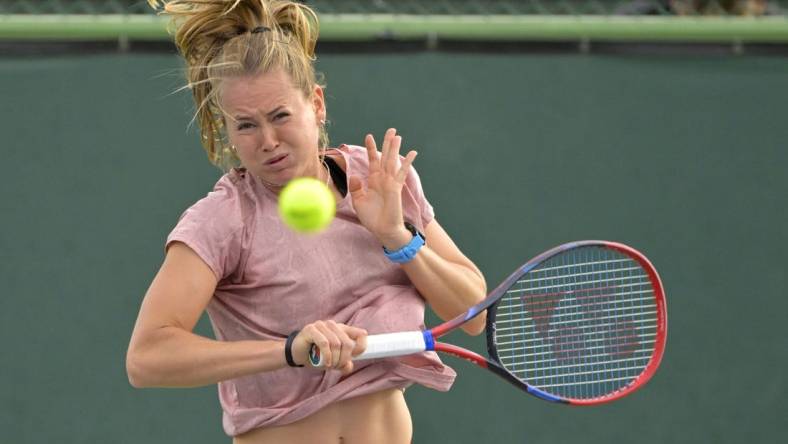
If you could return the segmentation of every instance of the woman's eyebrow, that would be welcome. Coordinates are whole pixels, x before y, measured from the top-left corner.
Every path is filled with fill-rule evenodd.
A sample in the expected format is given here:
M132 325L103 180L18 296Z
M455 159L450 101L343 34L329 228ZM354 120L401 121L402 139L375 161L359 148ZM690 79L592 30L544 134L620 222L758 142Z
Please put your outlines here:
M279 105L274 109L266 114L266 116L270 118L271 117L281 110L285 106L283 105ZM250 119L252 118L245 114L236 114L236 115L232 117L236 120L239 120Z
M271 117L284 107L284 105L280 105L273 110L269 112L266 114L269 118Z

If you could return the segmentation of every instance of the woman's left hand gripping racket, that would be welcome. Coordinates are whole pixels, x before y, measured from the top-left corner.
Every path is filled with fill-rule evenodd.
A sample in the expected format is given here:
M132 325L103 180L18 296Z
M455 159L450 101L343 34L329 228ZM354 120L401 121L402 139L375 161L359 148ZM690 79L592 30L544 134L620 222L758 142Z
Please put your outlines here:
M664 351L667 329L667 317L664 290L657 272L646 257L634 249L622 244L604 241L579 241L558 246L530 260L505 280L480 303L472 307L465 313L430 330L392 333L367 336L367 349L355 360L389 357L434 350L468 360L500 376L515 386L544 400L575 405L591 405L612 401L635 391L652 377L660 363ZM453 345L434 340L488 309L486 329L489 358ZM310 352L312 366L321 366L320 350L313 345Z

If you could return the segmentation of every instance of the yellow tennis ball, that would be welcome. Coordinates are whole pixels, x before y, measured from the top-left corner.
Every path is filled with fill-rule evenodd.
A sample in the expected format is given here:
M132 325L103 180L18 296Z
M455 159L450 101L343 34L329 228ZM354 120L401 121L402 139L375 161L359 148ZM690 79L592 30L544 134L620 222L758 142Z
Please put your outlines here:
M334 195L326 185L317 179L306 177L291 180L279 194L279 213L286 224L296 231L306 233L316 233L327 227L334 218L336 207Z

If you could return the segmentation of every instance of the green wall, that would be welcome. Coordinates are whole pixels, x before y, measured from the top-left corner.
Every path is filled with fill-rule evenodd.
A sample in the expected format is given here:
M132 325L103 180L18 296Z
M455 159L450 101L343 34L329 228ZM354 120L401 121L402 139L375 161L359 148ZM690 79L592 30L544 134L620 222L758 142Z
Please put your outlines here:
M660 270L668 294L669 332L667 349L660 371L644 389L616 403L594 408L573 408L548 404L511 389L508 385L463 361L445 358L460 374L449 394L415 387L406 392L414 419L415 443L542 442L727 442L775 442L785 435L787 343L783 329L788 309L785 272L788 114L788 59L733 56L407 53L399 54L327 54L318 64L327 77L332 141L360 144L368 131L380 136L389 125L398 128L406 146L420 150L416 164L439 221L485 273L491 288L524 260L563 241L592 238L617 240L642 249ZM169 94L182 85L179 59L166 54L0 57L0 128L2 132L0 252L0 335L5 339L0 364L0 442L229 443L222 431L216 387L180 390L137 390L128 386L124 364L125 351L141 300L162 259L164 239L183 210L210 190L219 174L202 155L194 128L186 129L193 109L188 94ZM467 339L457 332L451 340L483 351L483 338ZM199 331L210 332L204 318Z

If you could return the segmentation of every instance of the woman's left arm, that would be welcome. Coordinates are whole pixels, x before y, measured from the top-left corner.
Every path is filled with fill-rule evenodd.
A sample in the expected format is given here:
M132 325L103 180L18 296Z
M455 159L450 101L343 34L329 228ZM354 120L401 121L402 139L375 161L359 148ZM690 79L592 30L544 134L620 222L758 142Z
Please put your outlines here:
M411 150L401 161L399 154L402 138L396 134L396 129L391 128L385 133L382 152L378 152L374 138L368 134L365 139L369 164L369 171L366 188L358 176L349 176L348 187L356 213L363 225L390 251L398 250L410 242L413 236L404 226L402 202L402 189L417 152ZM480 270L464 255L434 218L425 228L426 243L410 261L402 265L403 269L437 315L446 321L461 314L484 298L486 293L486 285ZM476 335L483 331L486 315L482 313L462 327L467 333Z
M449 320L463 313L469 308L483 300L486 295L486 283L481 271L459 249L437 220L433 219L425 228L424 234L426 242L411 261L401 266L420 293L439 317L444 320ZM472 335L479 335L485 328L486 312L483 312L461 327L465 332Z

